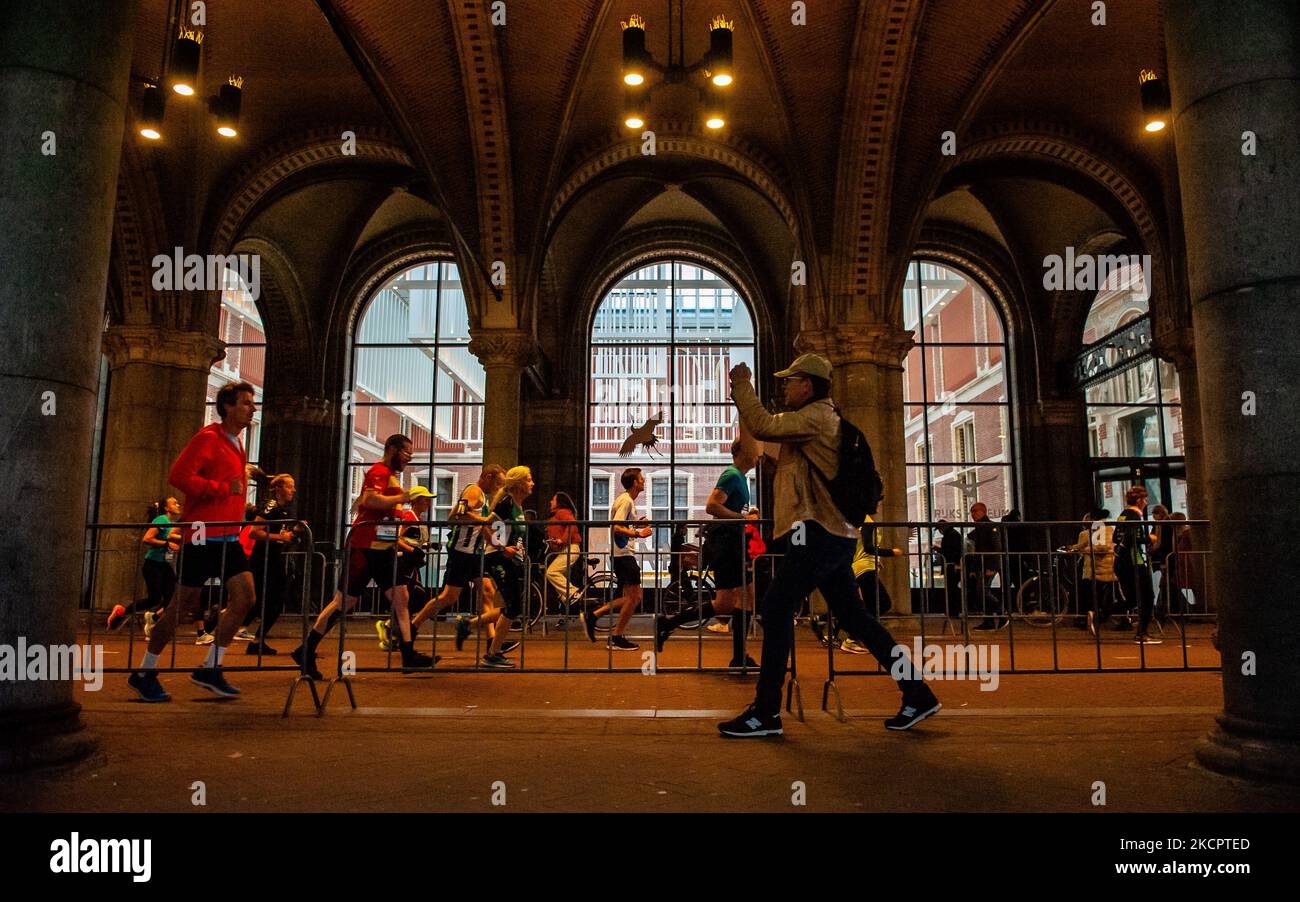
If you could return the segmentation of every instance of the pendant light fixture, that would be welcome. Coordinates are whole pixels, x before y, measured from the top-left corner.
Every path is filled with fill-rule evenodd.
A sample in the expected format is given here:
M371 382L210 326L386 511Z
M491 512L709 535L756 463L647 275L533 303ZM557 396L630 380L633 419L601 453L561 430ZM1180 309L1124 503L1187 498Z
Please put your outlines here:
M1171 106L1169 89L1166 83L1158 77L1152 69L1142 69L1139 76L1145 131L1152 133L1164 130L1169 120Z
M621 76L624 87L623 123L632 130L646 126L650 94L663 84L690 84L693 80L700 99L704 123L708 129L715 131L726 127L730 93L735 81L733 65L734 22L719 15L710 22L710 49L702 59L691 65L684 64L682 31L683 0L668 0L668 64L657 63L646 47L646 20L637 13L621 23L623 52ZM674 44L674 19L677 19L678 37ZM698 74L703 75L702 84L694 77Z
M165 107L165 94L157 84L146 84L142 99L142 110L139 122L139 134L149 140L159 140L162 136L162 125Z
M173 91L183 96L193 96L197 88L203 33L193 28L181 27L173 45L171 63L168 73Z
M220 87L218 95L212 98L212 110L217 119L217 133L226 138L237 138L239 118L242 101L242 77L232 76Z

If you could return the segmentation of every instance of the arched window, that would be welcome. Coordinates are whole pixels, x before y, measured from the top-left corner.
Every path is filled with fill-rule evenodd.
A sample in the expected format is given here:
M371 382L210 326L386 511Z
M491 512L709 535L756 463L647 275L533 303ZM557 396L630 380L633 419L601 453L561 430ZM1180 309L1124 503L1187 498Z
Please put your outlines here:
M668 260L627 273L607 294L596 311L590 331L588 492L587 517L607 520L613 500L623 491L619 479L626 467L641 467L646 478L646 492L636 500L639 511L651 519L705 519L705 503L722 470L731 464L730 445L738 435L738 419L729 398L729 369L743 361L756 371L754 320L736 288L716 273L693 263ZM638 447L625 459L618 452L631 430L660 415L663 423L654 430L658 441L651 451ZM670 546L670 529L660 528L641 547L666 553ZM593 551L608 549L608 530L592 530L590 542ZM755 483L751 473L751 500L758 505ZM653 555L643 555L643 568L653 566Z
M345 501L348 510L359 496L364 470L382 458L384 441L397 432L412 438L415 455L402 477L403 487L423 485L435 495L430 518L446 520L462 488L477 478L481 469L485 371L468 348L470 338L468 312L459 273L455 263L440 261L414 265L388 281L369 299L358 325L354 343L347 479Z
M1092 304L1084 329L1084 349L1075 366L1075 376L1084 394L1087 411L1089 451L1096 501L1116 517L1122 509L1124 492L1129 485L1145 483L1152 503L1164 503L1172 510L1187 510L1181 401L1176 367L1155 357L1152 346L1153 327L1145 275L1139 263L1131 263L1108 273Z
M225 357L212 365L208 379L206 423L220 422L215 403L217 392L224 386L242 381L251 384L255 390L254 399L259 408L243 438L250 464L259 464L265 376L266 342L264 327L255 301L246 283L234 269L225 269L219 317L219 338L226 343ZM250 502L255 499L256 484L250 481L248 492Z
M904 362L904 418L909 520L968 520L970 505L978 501L987 505L989 516L996 520L1018 505L1009 383L1007 376L1008 344L1002 317L986 291L975 280L955 268L917 258L909 266L903 293L903 326L912 333L915 344Z

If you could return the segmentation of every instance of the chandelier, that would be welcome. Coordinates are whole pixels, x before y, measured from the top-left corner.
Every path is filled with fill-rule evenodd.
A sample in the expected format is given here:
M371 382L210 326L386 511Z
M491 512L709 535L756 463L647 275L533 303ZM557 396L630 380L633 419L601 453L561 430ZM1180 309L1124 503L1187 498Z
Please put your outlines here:
M649 98L654 89L666 84L694 84L700 98L704 123L710 130L719 130L726 125L730 91L734 84L732 61L734 23L719 15L710 22L710 48L702 59L690 65L685 64L682 31L682 0L668 0L668 64L659 64L646 48L646 20L636 13L621 23L623 47L624 124L630 129L640 129L646 124ZM673 34L675 17L678 31L675 56Z

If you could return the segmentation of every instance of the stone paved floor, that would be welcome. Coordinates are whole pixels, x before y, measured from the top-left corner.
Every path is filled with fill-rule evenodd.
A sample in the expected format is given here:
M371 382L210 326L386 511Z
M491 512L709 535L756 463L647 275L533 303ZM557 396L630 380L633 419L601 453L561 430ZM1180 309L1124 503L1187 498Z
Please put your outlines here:
M284 673L230 674L245 694L235 702L215 699L178 674L163 676L175 699L165 706L135 702L121 675L108 675L101 692L77 691L87 725L102 740L98 757L54 775L0 780L0 809L59 811L193 811L191 783L204 781L209 811L490 811L494 781L505 783L507 809L524 811L789 811L796 781L804 784L808 811L1092 811L1093 782L1106 783L1107 811L1300 811L1300 792L1227 779L1196 766L1191 745L1211 728L1222 692L1217 672L1021 675L1002 673L997 691L981 692L977 681L936 683L945 711L908 734L887 733L880 721L897 709L897 693L882 677L845 677L838 681L847 717L844 723L819 710L826 652L808 640L799 645L804 723L787 714L784 739L732 742L718 738L713 723L740 711L752 696L753 676L692 673L451 673L416 675L363 673L356 677L357 711L351 711L341 690L318 719L303 689L288 720L279 717L291 679ZM563 644L553 638L528 645L533 666L562 663ZM664 667L693 665L700 652L690 640L675 640L661 661ZM584 641L569 646L571 664L602 667L607 655ZM358 628L354 633L360 667L383 666L384 657ZM1017 661L1051 661L1051 645L1018 639ZM704 645L705 663L722 665L731 649L725 638ZM127 660L121 635L107 640L108 667ZM1106 660L1136 656L1135 645L1109 640ZM474 657L441 647L445 666L470 666ZM1182 651L1168 644L1149 650L1174 667ZM204 650L182 645L177 662L196 664ZM1201 638L1188 651L1210 662L1213 652ZM870 658L838 655L837 661L862 667ZM283 637L274 643L286 651L295 643ZM634 653L621 663L640 665Z

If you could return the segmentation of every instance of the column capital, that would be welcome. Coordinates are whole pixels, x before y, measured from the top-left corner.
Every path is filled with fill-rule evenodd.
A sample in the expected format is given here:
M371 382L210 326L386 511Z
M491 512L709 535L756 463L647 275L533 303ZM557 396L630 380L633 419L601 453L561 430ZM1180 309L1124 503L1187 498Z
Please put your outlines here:
M1034 410L1037 420L1043 425L1049 427L1066 427L1076 425L1081 422L1083 414L1083 406L1081 398L1070 399L1066 398L1045 398L1038 401Z
M292 423L313 426L330 426L335 403L331 399L313 395L290 395L268 396L263 402L262 406L266 419L281 423Z
M472 331L469 349L485 368L513 366L523 368L534 364L538 358L537 344L530 332L517 329L485 329Z
M115 370L130 363L146 363L154 365L206 371L225 355L225 343L213 336L200 332L174 330L153 326L113 325L105 331L102 344L104 352L108 357L110 368Z
M914 344L912 333L898 327L875 324L847 324L837 331L801 331L795 341L795 348L801 353L810 352L825 355L835 367L858 363L868 363L891 368L901 368L902 362Z
M1181 375L1186 375L1187 371L1196 369L1196 352L1193 328L1189 326L1181 326L1160 331L1154 338L1154 349L1157 356L1173 364Z

